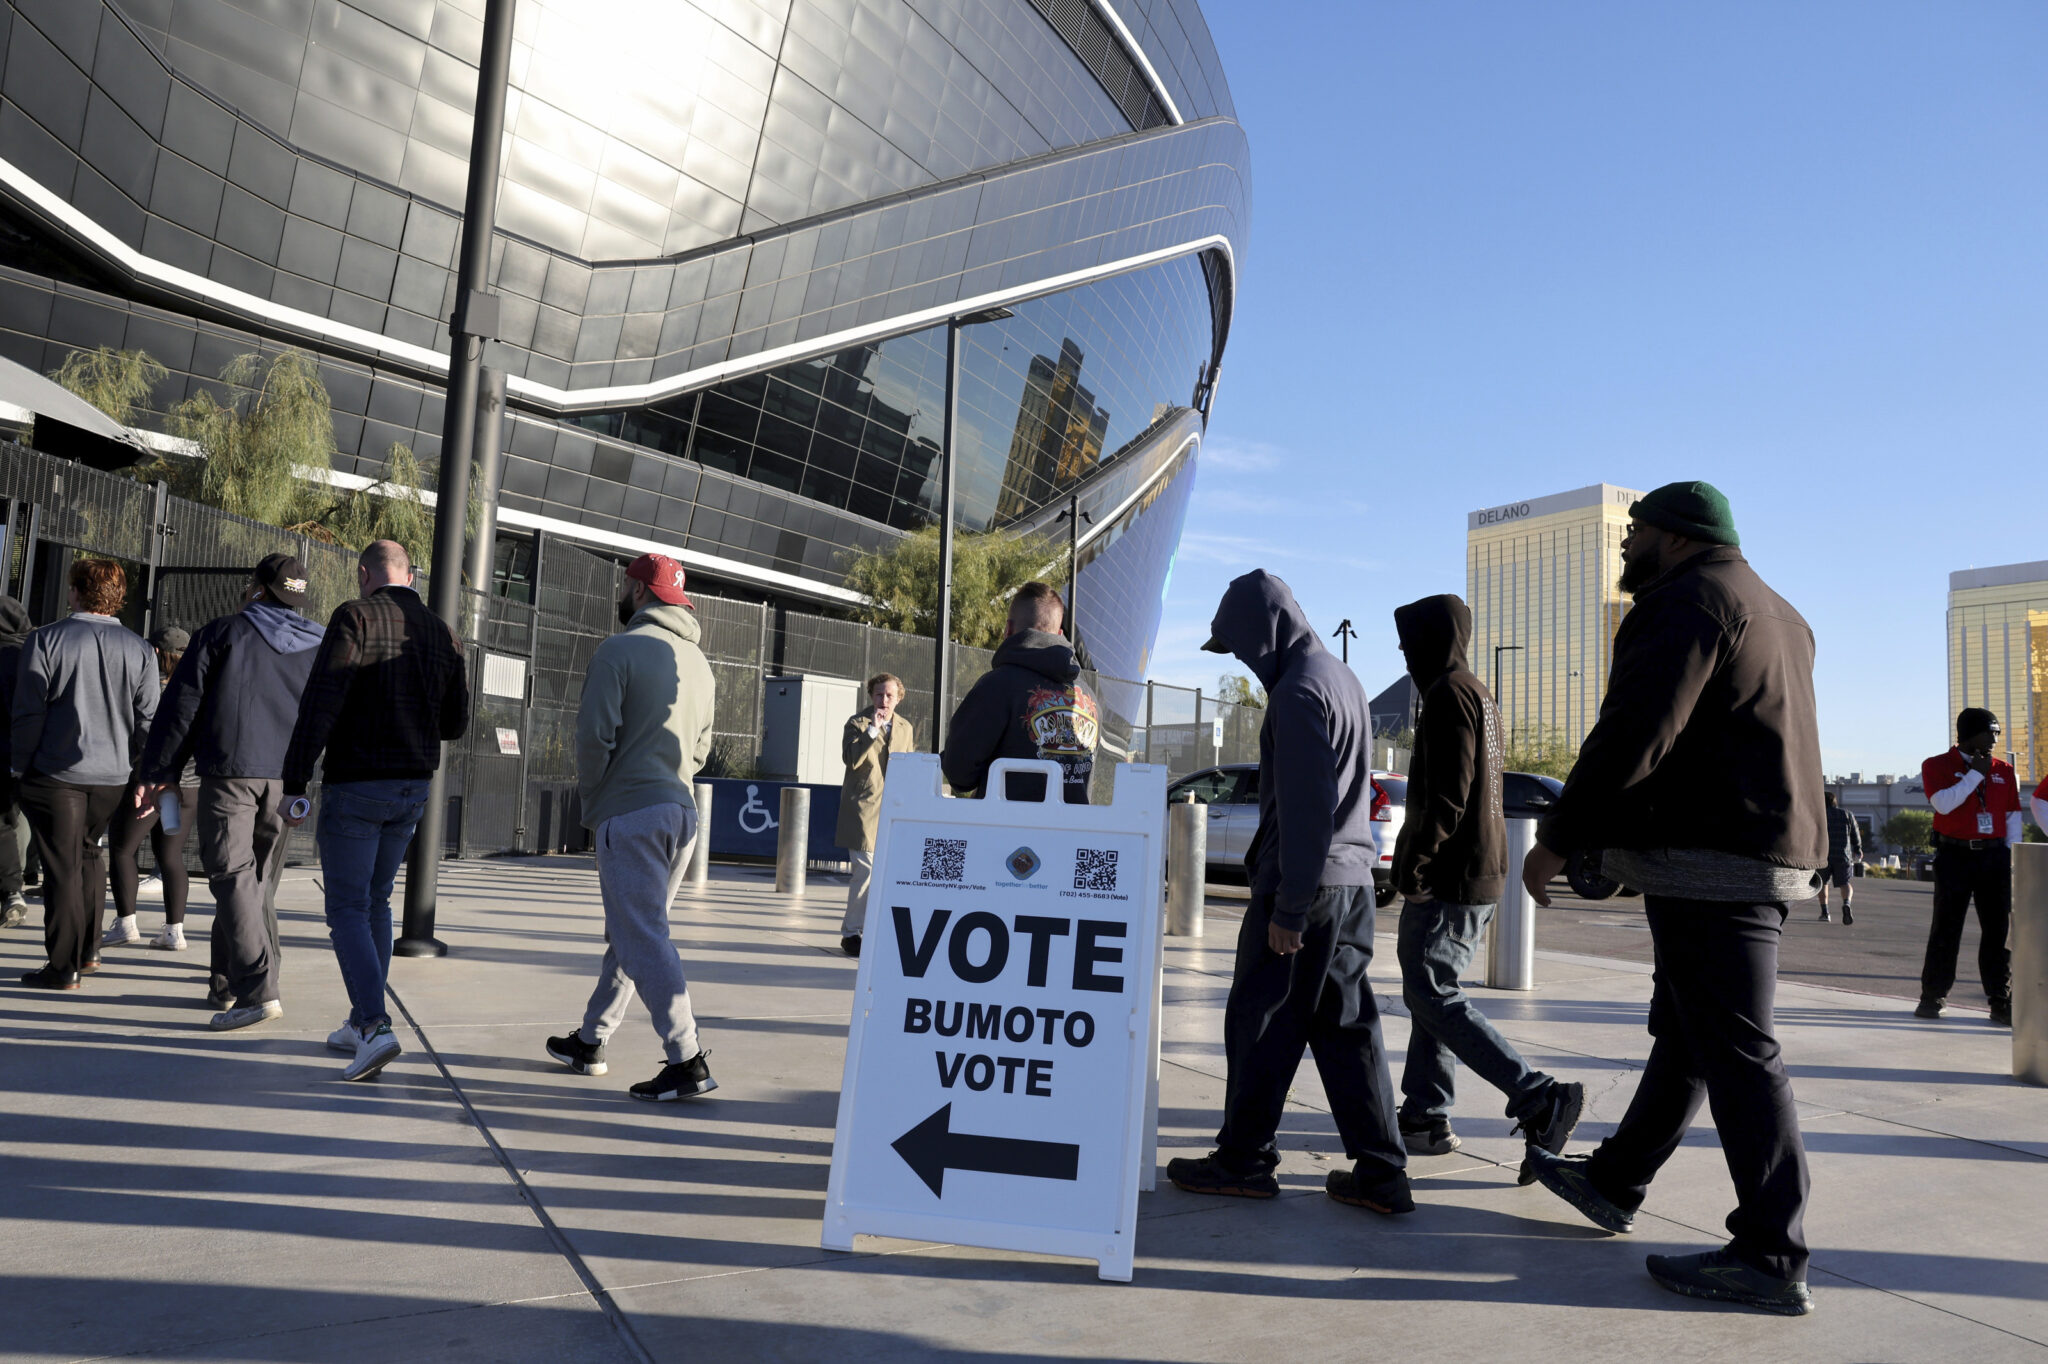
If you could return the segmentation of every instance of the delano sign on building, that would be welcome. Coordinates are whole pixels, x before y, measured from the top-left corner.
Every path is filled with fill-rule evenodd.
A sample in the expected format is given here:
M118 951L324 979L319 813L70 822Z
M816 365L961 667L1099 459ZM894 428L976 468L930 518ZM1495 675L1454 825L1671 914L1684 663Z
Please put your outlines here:
M1956 571L1950 574L1948 621L1949 707L1939 733L1951 735L1954 716L1968 706L1986 707L1997 713L2004 728L2001 747L2011 752L2019 776L2030 788L2048 774L2048 561Z
M1166 768L1120 764L1110 805L1065 805L1054 764L1004 761L994 764L986 800L944 798L935 756L903 754L892 760L884 795L836 1129L822 1245L850 1251L855 1234L886 1235L1095 1259L1103 1278L1129 1281L1133 1270L1137 1193L1151 1171L1150 1096L1160 928ZM1046 771L1051 802L1016 802L1003 798L1005 770Z
M1469 661L1473 670L1492 687L1496 646L1511 646L1500 651L1500 708L1512 735L1553 735L1575 749L1590 729L1605 689L1613 638L1628 601L1616 585L1621 569L1620 543L1628 523L1628 508L1642 493L1612 485L1598 484L1573 491L1499 504L1469 513L1467 599L1474 616L1474 638Z

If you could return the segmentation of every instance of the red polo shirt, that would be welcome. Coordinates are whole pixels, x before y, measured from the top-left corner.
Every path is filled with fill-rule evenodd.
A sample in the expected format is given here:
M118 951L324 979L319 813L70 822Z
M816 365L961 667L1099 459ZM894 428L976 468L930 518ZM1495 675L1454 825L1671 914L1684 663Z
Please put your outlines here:
M2019 786L2012 766L1994 757L1991 771L1963 801L1948 813L1934 812L1934 832L1960 839L2005 839L2009 815L2021 810ZM1923 762L1923 787L1931 802L1935 794L1953 787L1972 771L1958 747Z

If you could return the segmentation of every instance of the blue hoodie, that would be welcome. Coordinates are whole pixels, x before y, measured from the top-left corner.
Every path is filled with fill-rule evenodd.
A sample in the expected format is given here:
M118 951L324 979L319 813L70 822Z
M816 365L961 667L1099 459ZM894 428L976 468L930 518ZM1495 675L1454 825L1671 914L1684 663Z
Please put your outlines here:
M163 693L141 759L140 779L150 782L173 782L191 758L201 777L280 779L304 688L325 629L285 607L259 600L198 630Z
M1302 931L1309 906L1320 886L1371 886L1378 852L1371 827L1371 730L1368 700L1355 674L1323 647L1284 581L1261 570L1238 577L1228 586L1212 623L1209 652L1231 652L1251 670L1268 692L1267 716L1260 735L1260 820L1246 859L1253 894L1273 896L1272 923L1286 930Z

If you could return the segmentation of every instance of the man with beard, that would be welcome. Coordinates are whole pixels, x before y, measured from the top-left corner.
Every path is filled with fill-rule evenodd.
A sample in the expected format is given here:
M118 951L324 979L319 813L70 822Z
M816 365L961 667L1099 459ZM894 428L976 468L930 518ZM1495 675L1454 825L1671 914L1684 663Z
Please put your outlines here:
M1666 484L1631 505L1620 586L1635 598L1616 635L1608 688L1595 726L1524 867L1524 884L1539 905L1549 905L1547 886L1573 852L1604 848L1606 873L1643 891L1655 957L1650 1056L1621 1125L1590 1156L1563 1157L1531 1146L1526 1164L1543 1184L1609 1231L1628 1232L1658 1168L1674 1153L1704 1099L1711 1109L1738 1197L1727 1247L1699 1255L1647 1257L1652 1278L1674 1292L1796 1316L1812 1311L1802 1224L1809 1183L1791 1088L1772 1027L1778 945L1789 904L1807 897L1828 850L1812 674L1815 642L1806 621L1744 561L1727 499L1709 483Z

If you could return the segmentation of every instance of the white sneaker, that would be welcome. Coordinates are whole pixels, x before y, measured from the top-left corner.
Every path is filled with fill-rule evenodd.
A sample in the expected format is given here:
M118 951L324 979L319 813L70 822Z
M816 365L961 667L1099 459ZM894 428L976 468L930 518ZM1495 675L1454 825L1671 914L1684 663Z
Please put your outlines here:
M187 950L188 945L182 924L166 924L159 934L151 940L151 946L157 949L175 951Z
M105 930L102 939L101 947L130 944L138 942L142 939L135 915L117 916L112 925Z
M0 904L0 927L12 926L24 922L27 917L27 900L19 893L13 893L6 897L4 904Z
M238 1029L279 1018L283 1013L281 1001L273 1000L256 1005L231 1008L214 1015L209 1025L212 1030L221 1031Z
M353 1054L358 1048L362 1039L361 1035L349 1020L344 1020L341 1026L328 1036L326 1045L333 1050Z
M378 1025L374 1031L364 1036L356 1049L355 1059L343 1070L341 1078L345 1081L363 1080L375 1077L382 1068L401 1053L401 1047L387 1023Z
M157 875L143 876L138 882L137 895L138 900L160 902L163 898L163 888L161 880Z

